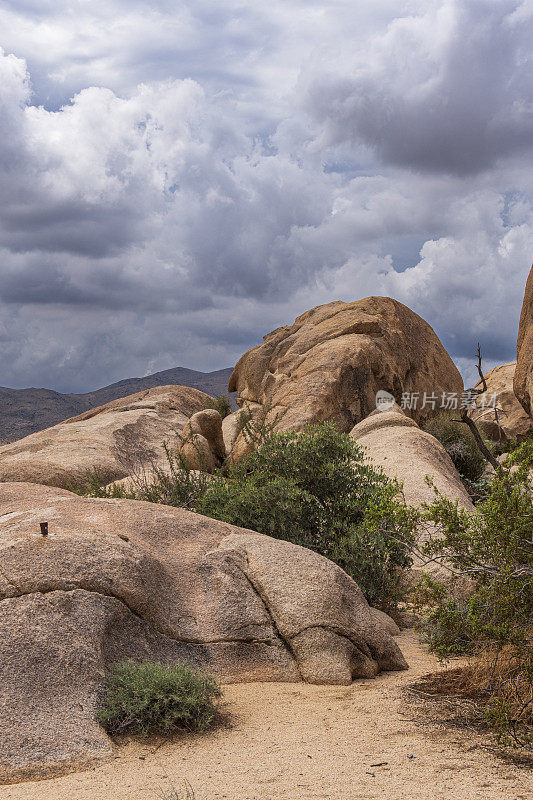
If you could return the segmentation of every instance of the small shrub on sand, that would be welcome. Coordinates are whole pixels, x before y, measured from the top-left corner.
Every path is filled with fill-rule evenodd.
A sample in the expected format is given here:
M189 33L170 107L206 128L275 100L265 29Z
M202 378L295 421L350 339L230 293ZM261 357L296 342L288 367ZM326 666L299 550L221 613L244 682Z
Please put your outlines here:
M211 724L215 717L221 693L218 683L214 678L182 664L170 666L159 663L126 661L116 665L108 676L105 696L97 715L99 721L110 734L129 733L144 736L151 734L169 735L178 730L203 731Z
M531 663L524 662L523 655L512 646L499 649L495 648L475 652L466 665L424 676L412 687L437 698L445 696L455 709L456 719L484 725L494 730L500 742L530 749L533 742L533 722L531 709L533 704L533 692L531 676Z
M180 791L174 788L173 788L158 795L158 800L195 800L196 796L194 790L188 782L185 782L183 791Z

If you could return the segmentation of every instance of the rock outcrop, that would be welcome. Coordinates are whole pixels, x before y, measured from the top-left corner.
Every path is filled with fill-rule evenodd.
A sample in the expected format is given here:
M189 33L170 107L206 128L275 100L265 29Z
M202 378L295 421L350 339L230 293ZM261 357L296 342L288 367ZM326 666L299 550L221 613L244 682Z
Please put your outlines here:
M194 413L185 425L181 433L180 453L190 469L201 470L212 474L215 469L223 464L226 454L222 425L222 419L218 411L210 408Z
M193 414L205 408L212 398L196 389L176 386L165 386L144 391L109 403L72 418L53 427L26 437L16 442L0 447L0 481L24 481L62 487L83 484L91 473L96 475L105 483L124 478L152 465L164 466L166 460L163 445L166 440L175 448L178 443L176 435L184 426Z
M517 364L514 379L514 391L517 398L529 416L533 417L533 266L527 281L520 319L517 343Z
M403 494L407 505L418 506L425 502L431 503L434 498L434 490L426 483L426 476L430 477L438 491L453 500L458 500L460 505L472 511L473 505L447 452L437 439L421 429L414 420L408 417L398 408L388 411L376 411L353 428L350 434L366 451L370 459L391 478L396 478L403 483Z
M526 412L515 396L513 385L516 366L516 361L492 368L485 376L487 391L477 396L474 407L470 413L472 418L487 437L495 441L510 439L522 440L533 427L533 420ZM478 390L482 388L481 380L476 386ZM494 400L496 404L496 412L494 408Z
M440 398L443 392L462 392L463 384L459 373L431 326L404 305L390 298L371 297L351 303L335 302L315 308L299 316L293 324L278 329L265 336L262 344L246 352L238 362L230 379L229 390L236 391L238 406L249 405L255 415L268 412L269 421L276 420L276 428L300 430L307 425L333 420L346 432L376 409L376 394L380 389L389 392L400 402L403 393L419 393L419 401L411 416L420 422L433 413L431 405L422 406L424 393ZM233 451L241 446L238 436Z
M349 684L354 677L376 675L379 671L407 668L402 655L390 633L395 628L371 611L357 585L335 564L309 550L176 508L129 500L86 499L57 488L21 483L0 483L0 640L0 777L5 781L41 776L81 766L111 753L110 741L93 719L107 667L124 658L170 662L185 661L217 675L224 681L273 680ZM39 534L42 521L49 522L49 536Z

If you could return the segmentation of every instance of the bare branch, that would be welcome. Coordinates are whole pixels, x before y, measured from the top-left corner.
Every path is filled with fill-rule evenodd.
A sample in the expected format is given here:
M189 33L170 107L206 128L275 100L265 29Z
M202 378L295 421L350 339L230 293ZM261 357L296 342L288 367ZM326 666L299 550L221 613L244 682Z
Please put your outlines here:
M502 470L502 466L487 447L474 421L469 415L470 407L466 406L461 413L461 420L453 420L465 423L470 429L473 435L479 450L485 458L493 467L497 472ZM477 351L477 369L482 383L483 389L472 389L477 395L487 391L487 385L482 368L482 356L480 344L478 342ZM497 420L498 424L499 427L499 420Z
M497 460L487 447L473 419L468 416L468 408L465 408L461 415L461 422L465 423L470 429L473 435L479 449L488 462L493 466L496 471L500 471L502 469L502 465Z
M487 384L483 373L482 366L482 355L481 350L480 343L478 343L477 348L477 368L483 388L483 392L487 392ZM478 393L482 393L482 392L478 390Z

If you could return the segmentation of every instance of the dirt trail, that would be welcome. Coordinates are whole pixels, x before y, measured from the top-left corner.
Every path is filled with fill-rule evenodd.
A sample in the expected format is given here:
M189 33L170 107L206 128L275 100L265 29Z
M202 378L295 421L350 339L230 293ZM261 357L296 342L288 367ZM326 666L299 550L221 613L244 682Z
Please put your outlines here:
M173 785L181 789L185 778L193 787L197 800L404 800L501 800L529 800L533 793L532 773L506 764L475 745L477 741L470 733L412 722L417 712L402 699L401 687L437 667L436 661L424 649L413 632L405 632L397 639L411 667L407 672L386 674L372 680L359 680L349 687L314 686L301 684L240 684L226 687L226 701L235 721L232 730L220 729L203 736L179 739L158 748L131 743L118 751L115 759L85 772L41 782L0 787L0 800L155 800Z

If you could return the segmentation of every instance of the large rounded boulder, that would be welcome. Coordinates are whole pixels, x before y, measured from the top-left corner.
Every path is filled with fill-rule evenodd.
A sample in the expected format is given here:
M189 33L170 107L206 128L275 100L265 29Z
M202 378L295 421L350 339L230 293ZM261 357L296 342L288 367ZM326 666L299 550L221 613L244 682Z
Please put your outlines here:
M353 428L350 434L365 450L367 455L374 465L381 468L386 475L402 484L402 493L400 499L408 505L416 507L432 503L435 498L435 490L470 512L474 510L472 502L449 455L437 439L421 429L414 420L406 416L399 407L384 411L377 410ZM439 562L430 562L419 553L414 556L415 573L421 568L440 580L449 578L451 574L448 567ZM438 534L433 525L426 522L420 525L417 545ZM466 584L461 582L460 591L464 591Z
M525 411L515 395L513 385L516 367L516 361L495 367L486 373L485 378L487 389L477 396L470 415L487 437L495 441L511 439L523 440L533 426L533 420ZM478 391L483 389L481 381L475 387Z
M41 776L83 765L112 753L110 741L95 719L95 710L102 692L106 670L115 662L129 658L169 663L186 662L218 676L223 681L302 681L348 685L356 677L371 677L383 670L405 669L407 665L391 634L391 621L370 609L357 585L336 564L304 548L176 508L129 500L87 499L57 488L20 483L0 483L0 729L0 777L5 781ZM41 522L48 522L48 536L40 535Z
M533 417L533 266L527 281L520 319L517 343L517 364L514 379L514 391L517 398L529 416Z
M190 469L200 470L210 473L215 472L216 468L222 466L226 456L226 449L223 434L222 419L218 411L211 408L195 413L188 421L181 432L180 441L180 453L184 461Z
M365 448L366 453L375 465L381 468L388 477L396 479L403 484L403 497L407 505L417 506L432 502L435 496L434 489L426 481L427 476L439 492L453 501L457 500L462 507L473 510L472 502L449 455L437 439L420 428L414 420L408 417L398 407L387 411L376 411L353 428L349 435L360 445Z
M206 407L213 398L195 389L178 386L163 386L140 392L111 402L0 448L0 481L25 481L61 487L82 485L94 477L104 484L121 479L153 466L164 466L166 460L164 442L177 446L177 436L192 415Z
M280 430L288 429L301 430L307 425L333 419L345 433L376 409L376 393L381 390L391 393L399 403L404 393L418 394L419 401L410 413L419 422L433 412L431 404L423 404L423 395L441 397L443 393L460 393L463 388L462 379L450 357L430 325L404 305L390 298L371 297L354 302L335 302L314 308L298 317L293 324L279 328L264 337L263 343L245 353L238 362L230 379L229 390L237 392L237 405L249 407L253 415ZM238 437L234 445L234 453L241 444Z

